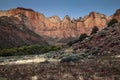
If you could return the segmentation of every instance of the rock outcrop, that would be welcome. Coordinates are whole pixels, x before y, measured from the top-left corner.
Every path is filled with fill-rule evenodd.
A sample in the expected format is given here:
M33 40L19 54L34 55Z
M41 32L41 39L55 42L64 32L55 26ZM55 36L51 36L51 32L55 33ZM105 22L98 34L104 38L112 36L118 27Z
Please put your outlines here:
M113 16L114 19L118 20L119 23L120 21L120 9L118 9Z
M0 15L1 17L3 14L1 13L4 13L4 17L5 16L9 16L7 17L13 16L18 18L23 23L31 30L40 35L45 37L60 38L77 37L79 37L81 33L85 33L90 34L91 31L94 26L97 26L100 30L104 28L106 25L108 21L108 19L105 15L94 12L92 12L88 15L83 18L74 19L70 19L70 18L67 14L61 21L60 18L58 16L54 16L47 18L41 13L36 12L31 9L27 9L19 7L18 8L9 10L5 12L1 12Z

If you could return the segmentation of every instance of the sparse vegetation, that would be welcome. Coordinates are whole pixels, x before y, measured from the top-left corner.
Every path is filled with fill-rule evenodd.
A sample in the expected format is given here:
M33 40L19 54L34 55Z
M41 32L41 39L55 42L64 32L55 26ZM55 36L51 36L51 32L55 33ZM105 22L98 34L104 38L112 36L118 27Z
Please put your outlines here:
M60 57L61 58L61 62L75 62L80 60L82 58L77 54L65 54Z
M80 35L79 40L82 41L87 37L89 36L85 33L84 33Z
M103 57L105 58L98 58L90 60L86 60L79 62L74 62L66 63L68 62L62 63L53 63L45 61L45 63L41 63L35 64L37 63L28 64L24 64L20 65L16 64L12 65L0 65L0 77L3 77L0 79L15 80L19 80L17 79L24 80L31 80L31 77L33 80L33 77L38 79L36 80L111 80L120 80L120 63L119 59L115 59L107 58ZM41 76L42 75L44 76Z
M109 27L118 22L116 19L112 19L108 24L108 28Z
M95 33L97 33L97 31L99 31L98 27L96 26L94 26L92 30L91 35Z
M56 54L57 53L53 51L49 51L51 52L46 53L46 57L49 58L51 58L55 56Z

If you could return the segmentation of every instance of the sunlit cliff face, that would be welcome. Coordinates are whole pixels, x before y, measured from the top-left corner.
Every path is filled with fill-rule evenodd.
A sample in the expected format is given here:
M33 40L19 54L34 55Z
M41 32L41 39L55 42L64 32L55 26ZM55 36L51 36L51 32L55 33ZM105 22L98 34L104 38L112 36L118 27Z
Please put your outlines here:
M94 12L92 12L88 15L83 18L74 19L70 19L70 18L67 14L61 21L60 18L58 16L54 16L47 18L41 13L36 12L30 9L20 8L15 8L17 9L13 9L9 10L3 14L1 12L1 15L11 16L15 16L16 17L31 30L35 32L40 35L45 36L51 37L54 38L62 38L75 37L79 37L81 33L85 33L90 34L93 27L96 26L100 29L99 30L103 29L106 25L108 21L110 18L108 19L105 15Z

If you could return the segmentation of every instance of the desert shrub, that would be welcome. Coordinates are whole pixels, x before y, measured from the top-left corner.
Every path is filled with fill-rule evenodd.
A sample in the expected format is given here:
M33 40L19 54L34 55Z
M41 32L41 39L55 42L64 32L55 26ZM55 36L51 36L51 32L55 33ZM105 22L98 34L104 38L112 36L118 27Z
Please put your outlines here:
M86 33L84 33L80 35L79 40L82 41L87 37L88 37Z
M66 54L60 57L61 58L61 62L75 62L80 60L82 58L77 54Z
M109 27L118 22L116 19L112 19L108 24L108 28Z
M46 53L46 57L49 58L51 58L55 56L56 54L57 53L53 51L49 51L51 52Z
M99 31L98 27L96 26L94 26L92 30L91 35L95 33L97 33L97 31Z

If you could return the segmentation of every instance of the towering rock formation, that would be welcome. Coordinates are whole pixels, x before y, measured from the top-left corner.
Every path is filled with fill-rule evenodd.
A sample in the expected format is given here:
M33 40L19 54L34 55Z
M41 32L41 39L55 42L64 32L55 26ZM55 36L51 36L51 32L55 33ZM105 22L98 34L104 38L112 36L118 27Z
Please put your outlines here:
M44 30L44 23L45 19L44 21L45 18L43 14L36 12L31 9L27 9L18 7L19 8L8 10L7 12L7 16L11 17L9 16L15 16L16 17L24 23L27 27L33 31L34 31L39 34L40 29L41 30Z
M31 9L27 9L19 7L18 8L9 10L5 12L1 12L0 15L1 16L9 16L7 17L13 16L17 18L31 30L40 35L45 37L60 38L78 37L79 37L81 33L85 33L90 34L91 31L94 26L97 26L100 30L104 28L106 25L108 21L108 19L105 15L94 12L92 12L88 15L83 18L73 19L71 20L69 16L67 14L61 21L60 18L58 16L54 16L47 18L41 13L36 12Z
M107 18L104 14L100 14L95 12L91 12L88 16L85 16L84 20L84 24L85 26L88 30L88 32L91 32L91 29L89 29L95 27L93 26L98 26L98 27L100 30L104 28L106 26L107 22Z

